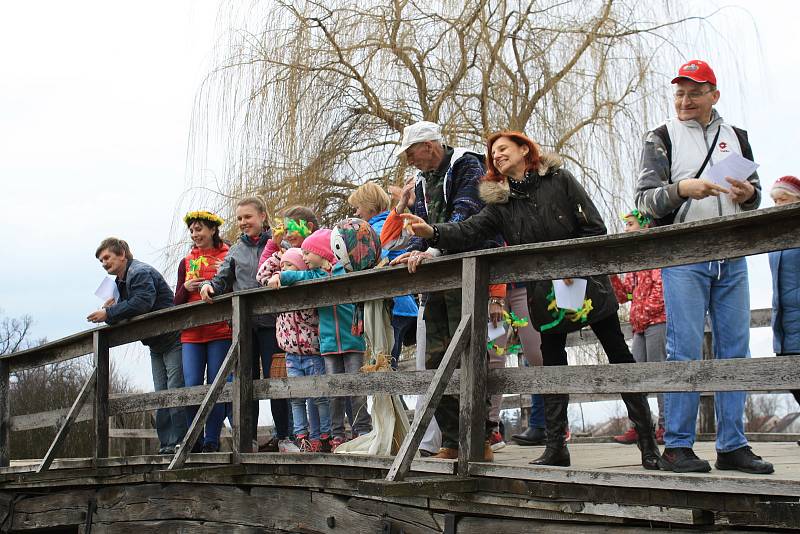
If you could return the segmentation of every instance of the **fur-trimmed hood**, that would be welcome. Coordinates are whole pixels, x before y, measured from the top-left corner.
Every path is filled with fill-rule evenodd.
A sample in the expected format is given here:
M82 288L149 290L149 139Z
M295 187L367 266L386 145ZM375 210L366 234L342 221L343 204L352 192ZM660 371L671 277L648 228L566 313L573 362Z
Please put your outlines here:
M487 204L502 204L507 202L510 196L510 190L507 178L501 182L497 182L483 179L479 186L479 193L481 200ZM561 168L563 161L560 155L555 153L545 152L540 155L540 163L537 171L540 176L544 176Z

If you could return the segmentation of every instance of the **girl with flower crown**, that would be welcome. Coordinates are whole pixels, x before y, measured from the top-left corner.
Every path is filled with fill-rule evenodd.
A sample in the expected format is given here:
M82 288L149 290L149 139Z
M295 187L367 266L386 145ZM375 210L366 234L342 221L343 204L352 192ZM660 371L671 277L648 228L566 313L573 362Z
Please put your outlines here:
M229 246L220 237L219 228L224 222L222 218L208 211L193 211L186 214L183 219L188 228L193 245L186 257L180 260L178 267L178 276L174 302L177 305L201 300L199 289L204 281L212 279L228 252ZM181 341L183 345L183 369L185 386L203 385L206 380L210 385L219 371L232 342L232 333L229 324L225 321L217 323L186 329L181 334ZM213 409L206 422L204 435L200 437L194 446L193 452L217 452L219 448L219 438L226 410L224 405L218 403ZM190 425L198 410L198 406L188 406L187 411L188 424Z

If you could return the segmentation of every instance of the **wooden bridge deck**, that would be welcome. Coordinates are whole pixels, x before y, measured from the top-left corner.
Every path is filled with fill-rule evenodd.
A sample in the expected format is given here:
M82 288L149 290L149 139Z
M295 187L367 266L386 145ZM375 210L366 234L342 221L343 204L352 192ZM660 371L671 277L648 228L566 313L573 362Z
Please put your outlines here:
M388 493L375 492L366 481L379 482L388 472L393 458L354 455L261 453L241 455L241 464L231 464L231 453L191 454L184 469L166 470L171 457L154 455L120 458L55 460L48 472L36 473L37 460L22 460L0 470L0 518L6 513L0 531L21 531L74 524L78 533L91 523L93 532L140 532L143 527L178 533L187 527L197 532L361 532L418 533L449 532L539 532L565 532L579 525L580 532L635 532L645 524L650 531L748 527L800 529L800 448L793 442L759 442L755 450L776 465L776 473L767 477L714 470L707 474L685 474L645 471L639 465L637 447L608 443L571 443L573 465L569 468L536 467L528 464L543 448L511 445L496 453L493 463L478 462L470 465L470 479L458 478L455 461L415 459L408 482L387 486ZM714 462L714 443L697 443L697 455ZM312 511L320 517L307 518Z

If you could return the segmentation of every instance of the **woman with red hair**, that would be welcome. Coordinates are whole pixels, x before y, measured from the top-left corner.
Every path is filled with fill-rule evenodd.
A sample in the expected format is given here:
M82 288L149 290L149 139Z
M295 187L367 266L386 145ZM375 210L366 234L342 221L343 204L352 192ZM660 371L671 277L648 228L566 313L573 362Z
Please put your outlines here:
M537 144L520 132L503 131L491 135L487 141L487 173L480 186L480 194L486 205L482 211L463 222L428 225L421 218L408 214L403 215L416 235L427 240L430 247L459 248L501 233L508 246L601 235L608 233L601 216L582 186L570 172L561 167L561 158L554 154L541 153ZM566 338L568 333L588 325L595 333L611 363L635 363L621 331L617 312L618 306L608 276L588 277L583 306L577 310L558 308L555 301L552 281L530 282L528 289L529 308L535 328L541 332L541 346L544 366L567 365ZM540 465L570 466L570 459L565 437L569 396L564 394L547 394L545 400L546 447L544 454L530 463ZM658 469L659 454L650 410L645 394L640 393L623 393L622 397L631 420L638 433L642 464L647 469ZM574 281L565 278L564 283L570 286Z

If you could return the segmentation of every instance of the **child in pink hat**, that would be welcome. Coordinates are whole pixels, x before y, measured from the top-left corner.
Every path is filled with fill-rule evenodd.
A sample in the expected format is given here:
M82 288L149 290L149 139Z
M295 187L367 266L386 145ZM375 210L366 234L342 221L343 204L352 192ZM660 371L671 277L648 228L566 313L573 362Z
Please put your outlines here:
M363 357L366 347L363 335L353 333L351 327L356 307L352 304L341 304L318 308L319 318L320 349L325 362L326 374L358 373L363 364ZM331 246L331 229L319 229L302 242L303 258L309 270L301 271L283 271L272 276L268 283L268 287L277 288L291 285L304 280L322 279L346 273L341 263L337 262ZM331 404L331 448L334 449L346 440L344 424L344 397L334 397ZM354 436L370 432L372 427L365 396L350 396L354 419L352 427Z

